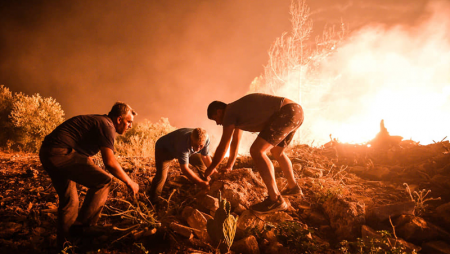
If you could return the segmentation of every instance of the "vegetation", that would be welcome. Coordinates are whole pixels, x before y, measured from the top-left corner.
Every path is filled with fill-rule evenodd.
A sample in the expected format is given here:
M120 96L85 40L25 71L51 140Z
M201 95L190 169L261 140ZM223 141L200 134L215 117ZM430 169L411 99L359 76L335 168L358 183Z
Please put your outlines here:
M409 253L413 254L418 253L414 250L408 251L406 247L389 233L389 232L385 230L377 231L381 236L380 238L372 237L359 238L354 242L342 241L340 251L345 254L356 253L379 254L405 254Z
M61 123L63 122L64 111L62 109L60 104L54 99L50 97L46 98L36 94L29 96L22 93L13 94L7 87L0 85L0 124L3 131L0 137L0 145L9 149L20 150L28 152L37 152L44 137L48 134Z
M141 123L135 124L132 129L128 131L122 136L118 136L116 141L115 148L118 154L124 156L150 157L153 158L154 156L154 147L157 140L162 136L176 129L172 126L171 126L167 118L161 118L158 122L154 123L147 120Z

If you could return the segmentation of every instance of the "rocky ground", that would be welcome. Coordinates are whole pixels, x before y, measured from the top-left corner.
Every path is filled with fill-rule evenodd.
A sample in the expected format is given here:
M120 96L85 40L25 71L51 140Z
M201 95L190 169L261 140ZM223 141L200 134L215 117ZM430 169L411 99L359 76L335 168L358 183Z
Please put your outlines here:
M175 161L168 178L163 195L164 200L155 206L149 202L146 195L155 171L154 162L146 158L124 157L118 158L124 168L140 185L141 191L136 198L130 197L125 187L120 182L115 182L99 223L103 233L97 237L78 239L67 243L65 253L99 252L104 253L218 253L220 247L207 229L208 220L218 220L219 214L226 212L219 197L229 202L230 213L226 216L237 218L236 228L226 229L233 241L230 252L235 253L415 253L450 253L450 168L449 141L443 141L424 146L409 140L387 144L357 145L344 144L333 141L318 149L304 145L292 147L288 152L294 166L294 171L304 195L299 197L288 198L290 206L287 211L258 216L247 210L250 205L264 199L267 193L260 177L249 157L239 157L233 171L217 174L212 178L210 193L203 193L183 177ZM43 169L36 154L2 153L0 157L0 253L41 253L58 252L54 248L56 237L55 223L58 200L49 178ZM278 187L282 190L286 183L275 160ZM84 197L86 190L79 186L80 200Z

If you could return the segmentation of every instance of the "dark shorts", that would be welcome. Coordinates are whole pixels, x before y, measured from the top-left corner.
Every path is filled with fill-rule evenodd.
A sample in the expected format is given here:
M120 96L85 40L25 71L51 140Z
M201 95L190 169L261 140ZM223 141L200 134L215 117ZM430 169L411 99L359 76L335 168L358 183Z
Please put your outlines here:
M291 142L296 131L301 125L304 119L303 109L300 105L295 103L291 103L283 106L279 111L273 114L266 125L263 129L258 136L274 146L287 147Z

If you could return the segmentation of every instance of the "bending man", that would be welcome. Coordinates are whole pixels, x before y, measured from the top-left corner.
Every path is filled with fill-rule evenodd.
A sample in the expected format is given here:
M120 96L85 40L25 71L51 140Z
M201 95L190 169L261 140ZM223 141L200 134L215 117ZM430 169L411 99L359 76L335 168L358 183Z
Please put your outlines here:
M223 133L219 144L211 164L207 169L205 173L207 177L217 171L216 168L222 161L231 142L230 155L226 168L231 169L236 159L239 144L243 131L256 132L260 132L250 149L250 153L259 172L268 190L269 197L262 202L251 206L250 209L258 213L266 213L274 211L287 209L287 205L281 195L288 196L301 194L301 190L294 178L292 164L290 160L284 152L285 149L292 140L296 131L301 125L304 119L302 107L298 104L289 99L260 93L253 93L245 96L232 103L227 104L219 101L215 101L210 104L207 111L208 118L215 121L219 125L223 125ZM275 179L274 167L271 161L266 154L269 150L278 162L287 180L287 187L280 195Z
M165 135L158 139L155 145L155 154L156 174L152 182L150 190L150 199L152 203L158 203L158 198L161 194L167 177L171 161L176 158L178 161L182 172L189 180L203 188L208 188L210 183L195 174L189 167L189 157L194 154L200 153L201 159L206 166L211 165L211 158L209 155L209 149L210 141L206 131L200 128L193 129L189 128L182 128Z
M135 195L138 191L140 186L127 175L117 161L114 155L114 143L116 133L123 134L131 127L136 112L128 105L118 101L112 108L108 115L82 115L71 118L60 125L44 139L39 155L43 166L50 176L54 187L59 197L57 232L57 243L59 248L63 247L66 236L81 236L89 231L90 227L96 224L107 198L112 181L112 176L95 164L91 157L100 151L106 169L114 176L126 184ZM77 183L89 188L79 213L78 211L79 201L76 186Z

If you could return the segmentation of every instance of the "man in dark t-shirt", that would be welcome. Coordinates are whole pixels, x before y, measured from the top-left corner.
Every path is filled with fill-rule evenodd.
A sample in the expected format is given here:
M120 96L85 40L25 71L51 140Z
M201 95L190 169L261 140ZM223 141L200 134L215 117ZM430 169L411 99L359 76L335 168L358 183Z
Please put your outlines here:
M117 161L114 155L114 142L116 133L123 134L131 127L136 112L128 105L118 101L112 108L108 115L82 115L71 118L64 122L46 136L42 144L39 155L44 168L50 176L54 187L59 197L57 232L57 240L58 248L62 247L68 236L81 236L88 233L96 223L107 198L112 181L112 176L95 164L91 157L100 151L106 169L114 176L126 184L135 195L140 187L124 171ZM77 183L89 188L79 213L78 208L79 201L76 186Z
M289 99L281 97L258 93L254 93L245 96L232 103L227 104L219 101L215 101L210 104L207 111L209 119L214 120L219 125L223 125L223 134L211 164L207 169L205 173L207 177L217 171L216 168L223 159L230 145L230 155L225 170L231 170L235 162L238 151L239 144L243 131L256 132L260 132L250 149L250 153L259 172L268 190L269 197L262 202L253 205L249 208L257 213L266 213L274 211L287 209L287 205L282 196L287 196L302 195L301 190L294 177L291 161L284 152L285 148L290 144L296 131L301 125L303 121L303 111L300 105ZM266 153L269 150L278 162L287 180L287 188L280 193L275 180L274 166Z
M209 182L196 175L189 167L189 158L193 155L197 153L201 155L201 159L206 166L211 165L211 159L209 155L209 149L210 141L206 131L200 128L193 129L189 128L181 128L165 135L158 139L155 145L155 158L156 174L153 179L150 191L150 199L153 203L158 202L158 198L161 194L168 174L170 163L173 159L178 159L181 170L186 177L192 182L203 188L209 188Z

